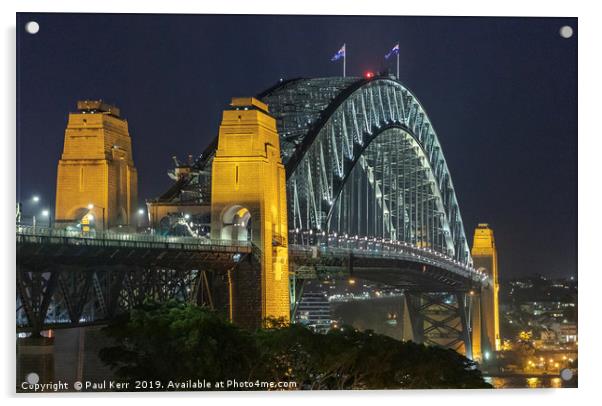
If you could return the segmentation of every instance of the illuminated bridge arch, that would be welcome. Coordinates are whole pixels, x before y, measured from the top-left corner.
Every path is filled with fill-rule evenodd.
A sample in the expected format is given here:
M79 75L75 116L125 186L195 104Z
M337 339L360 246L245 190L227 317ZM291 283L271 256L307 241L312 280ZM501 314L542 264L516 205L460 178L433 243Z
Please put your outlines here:
M298 244L340 244L342 239L368 248L384 243L401 243L429 249L453 258L465 265L473 265L451 176L435 131L424 109L416 97L398 81L388 77L377 77L372 79L329 77L328 78L296 79L281 82L257 96L269 106L270 114L276 118L281 144L282 159L286 169L290 242ZM209 172L217 143L217 138L205 151L195 165L200 169Z
M291 240L304 243L319 238L354 238L367 241L399 241L433 250L451 256L464 263L471 263L469 250L451 176L435 131L423 107L414 95L398 81L384 76L372 79L338 78L297 79L282 83L258 96L266 103L277 120L283 158L286 167Z

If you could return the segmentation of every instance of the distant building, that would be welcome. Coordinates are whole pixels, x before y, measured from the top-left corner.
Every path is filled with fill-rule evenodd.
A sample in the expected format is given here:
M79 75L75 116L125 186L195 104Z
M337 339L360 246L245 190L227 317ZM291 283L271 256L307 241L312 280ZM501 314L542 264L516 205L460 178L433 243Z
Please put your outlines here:
M557 337L556 333L552 330L543 330L540 335L540 339L543 344L549 344L554 343L557 341Z
M567 323L555 323L552 327L556 332L561 343L572 343L577 342L577 324L569 322Z
M319 333L326 333L330 329L332 321L330 303L326 294L321 292L306 292L303 295L297 309L295 321Z

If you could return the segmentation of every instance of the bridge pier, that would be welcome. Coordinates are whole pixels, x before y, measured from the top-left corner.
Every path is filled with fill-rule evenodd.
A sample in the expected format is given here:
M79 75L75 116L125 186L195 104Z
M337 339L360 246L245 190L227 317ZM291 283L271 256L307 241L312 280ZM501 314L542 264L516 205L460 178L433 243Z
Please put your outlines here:
M469 299L471 303L470 308L470 317L472 346L473 358L475 361L482 362L482 323L481 319L482 315L481 308L481 294L472 294Z
M479 294L478 306L474 306L475 310L479 312L480 316L475 327L475 332L480 332L479 341L479 349L482 355L482 361L485 362L493 358L495 353L501 349L501 342L499 320L499 292L498 269L497 251L493 231L488 224L482 223L475 228L472 251L472 255L474 262L474 267L488 276L483 282Z
M212 165L211 209L211 233L213 239L244 241L250 241L253 245L253 255L230 272L231 291L230 310L231 321L252 328L266 325L266 320L274 318L284 322L290 322L290 301L288 259L288 232L286 194L286 177L281 158L279 137L275 119L269 115L267 105L253 98L234 98L231 104L232 108L223 112L223 119L219 129L218 145Z
M40 383L54 382L54 337L43 337L37 332L26 338L18 338L16 349L17 354L16 359L17 372L16 379L17 390L20 390L20 385L24 382L28 382L28 375L32 373L37 374Z
M20 300L23 312L29 324L32 337L36 338L40 336L51 301L59 279L59 274L56 270L52 270L47 268L39 269L28 267L17 266L17 277L16 277L18 296Z
M424 318L422 314L419 310L420 306L420 296L406 291L408 292L404 292L404 299L402 304L404 308L403 327L403 331L404 339L413 341L417 343L424 343Z
M404 300L403 335L405 340L410 339L414 342L440 346L453 349L472 359L473 354L470 334L468 304L465 298L465 294L461 292L449 293L436 292L404 291Z
M261 325L262 321L261 306L262 298L260 286L261 286L262 272L260 263L251 256L248 256L235 267L228 271L229 293L229 317L232 322L242 327L252 329L256 328Z

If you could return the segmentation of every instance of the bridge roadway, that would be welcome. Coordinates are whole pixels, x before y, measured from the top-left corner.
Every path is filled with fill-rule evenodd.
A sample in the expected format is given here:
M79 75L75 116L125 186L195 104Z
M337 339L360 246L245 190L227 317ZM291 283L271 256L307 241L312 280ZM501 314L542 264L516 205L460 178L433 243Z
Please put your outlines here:
M22 330L78 325L111 318L121 310L142 302L144 297L150 295L156 298L213 301L209 292L216 283L215 275L234 269L243 258L257 254L257 247L247 242L120 232L90 233L18 225L16 229L17 257L18 327ZM478 289L486 276L474 269L436 252L402 243L337 237L328 239L328 243L315 246L289 245L291 276L298 280L331 277L355 277L415 291L432 292L467 292L472 289Z
M103 254L110 254L102 261L116 262L123 261L130 262L144 260L152 251L157 250L162 252L161 256L154 258L168 266L170 260L174 261L184 253L191 257L185 262L193 262L201 254L225 254L231 259L233 254L250 254L253 248L250 242L242 241L216 240L184 236L165 236L152 234L111 232L87 233L40 227L24 226L17 226L16 232L18 261L27 261L27 254L39 255L47 251L53 256L59 256L73 254L79 257L78 261L88 259L95 264ZM329 242L313 246L290 244L289 251L293 259L302 267L306 262L315 265L323 265L320 269L342 269L334 259L347 259L351 257L377 261L410 262L433 267L455 274L459 278L476 283L484 279L484 274L473 268L435 251L401 242L368 241L340 237L328 238ZM87 249L97 250L97 255L83 257L83 251ZM132 253L133 249L145 251L142 258ZM139 266L141 262L133 262Z

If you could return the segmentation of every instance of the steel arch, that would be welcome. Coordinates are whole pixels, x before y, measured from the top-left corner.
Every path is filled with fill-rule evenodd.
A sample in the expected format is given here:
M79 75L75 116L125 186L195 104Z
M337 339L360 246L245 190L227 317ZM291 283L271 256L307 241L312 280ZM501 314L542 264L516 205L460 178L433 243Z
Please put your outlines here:
M290 228L293 233L320 234L331 233L332 208L341 202L338 198L348 185L348 180L359 162L370 179L371 167L362 164L370 145L384 135L394 130L413 139L416 161L415 169L421 167L426 174L415 179L419 183L429 178L431 184L427 202L434 196L433 208L426 209L426 223L439 221L445 244L435 245L432 240L418 244L450 256L465 264L472 263L453 183L436 133L423 107L414 95L398 81L388 77L378 77L373 79L341 78L298 79L283 83L260 95L278 121L283 157L287 171ZM383 238L417 244L417 234L426 234L415 230L403 236L392 233L388 235L360 235L364 238ZM374 182L373 194L381 201L379 207L385 214L383 192L378 190L378 182ZM392 204L412 206L403 199L392 199ZM414 209L414 214L425 215L418 209Z

